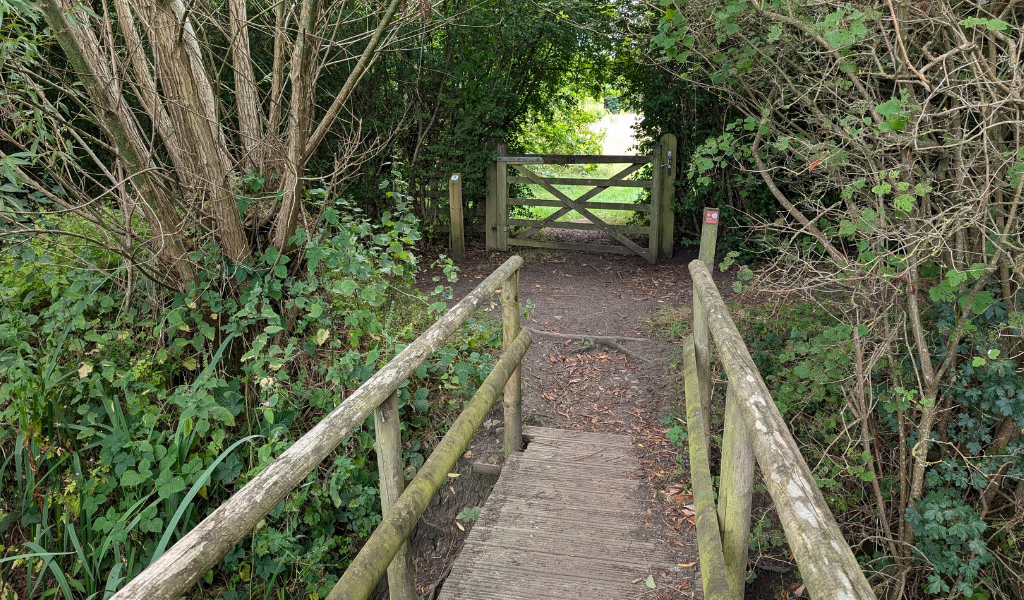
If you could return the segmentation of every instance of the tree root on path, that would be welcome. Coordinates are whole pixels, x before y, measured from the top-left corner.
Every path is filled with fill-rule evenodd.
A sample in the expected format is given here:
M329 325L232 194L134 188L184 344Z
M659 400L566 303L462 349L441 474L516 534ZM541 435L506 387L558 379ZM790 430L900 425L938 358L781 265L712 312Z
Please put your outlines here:
M563 334L533 329L529 329L534 336L543 336L574 340L587 341L592 342L580 349L580 352L588 352L599 346L604 346L630 358L652 364L654 361L629 350L622 346L619 342L649 342L656 341L649 338L643 338L616 336L604 336L584 334Z

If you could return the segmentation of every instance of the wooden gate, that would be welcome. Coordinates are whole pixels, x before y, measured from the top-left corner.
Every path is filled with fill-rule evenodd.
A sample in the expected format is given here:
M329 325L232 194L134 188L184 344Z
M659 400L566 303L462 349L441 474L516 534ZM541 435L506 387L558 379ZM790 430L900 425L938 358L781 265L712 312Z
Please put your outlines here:
M486 209L486 239L488 250L506 251L511 246L520 246L640 255L653 265L659 257L672 258L674 218L671 203L675 178L676 138L667 133L648 155L532 155L508 156L500 143L488 175L488 193ZM536 164L625 164L624 168L608 179L590 178L545 177L535 172ZM545 229L601 230L622 244L588 244L534 239L535 234ZM639 204L593 201L600 193L612 187L647 188L651 189L651 204ZM595 209L640 212L649 214L649 225L643 226L610 224L590 212ZM554 199L521 198L509 197L509 184L536 184L552 195ZM541 219L512 218L508 212L511 206L538 206L559 208L555 213ZM590 190L574 198L554 186L558 185L589 186ZM626 179L647 164L653 164L651 180ZM573 210L582 216L587 222L558 221ZM647 236L647 244L635 242L629 235Z

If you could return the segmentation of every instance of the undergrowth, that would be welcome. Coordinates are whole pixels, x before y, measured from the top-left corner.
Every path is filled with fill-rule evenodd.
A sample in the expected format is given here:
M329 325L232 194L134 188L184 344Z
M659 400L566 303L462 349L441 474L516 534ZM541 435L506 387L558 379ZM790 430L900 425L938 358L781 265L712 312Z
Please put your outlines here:
M310 197L326 206L311 233L301 229L292 242L300 249L293 261L273 248L243 264L230 265L211 244L190 256L203 267L197 283L175 294L127 276L117 258L87 248L70 252L38 240L11 249L0 261L0 540L0 591L9 598L99 599L117 590L282 453L440 315L452 291L442 280L426 295L413 284L420 269L412 250L420 232L402 194L388 190L396 209L371 222L344 201L324 199L322 190L311 190ZM195 597L243 598L299 595L322 599L381 518L371 419L314 470L192 590ZM471 318L448 343L399 387L406 474L412 476L492 366L491 353L500 345L500 335L490 319ZM449 283L458 269L442 260ZM110 267L78 269L83 262Z

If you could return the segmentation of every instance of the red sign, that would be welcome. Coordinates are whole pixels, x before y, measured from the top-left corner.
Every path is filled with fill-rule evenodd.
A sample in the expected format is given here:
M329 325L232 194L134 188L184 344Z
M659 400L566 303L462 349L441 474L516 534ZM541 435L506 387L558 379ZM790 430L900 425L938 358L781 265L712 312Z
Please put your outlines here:
M705 209L704 220L705 224L717 224L719 220L719 213L718 209Z

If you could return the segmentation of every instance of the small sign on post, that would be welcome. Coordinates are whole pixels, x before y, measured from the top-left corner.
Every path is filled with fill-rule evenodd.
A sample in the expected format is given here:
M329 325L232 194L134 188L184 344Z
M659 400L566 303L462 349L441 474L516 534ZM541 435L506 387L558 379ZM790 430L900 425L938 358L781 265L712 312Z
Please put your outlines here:
M709 224L718 224L719 220L719 214L718 209L714 208L708 209L706 208L704 212L704 223Z

